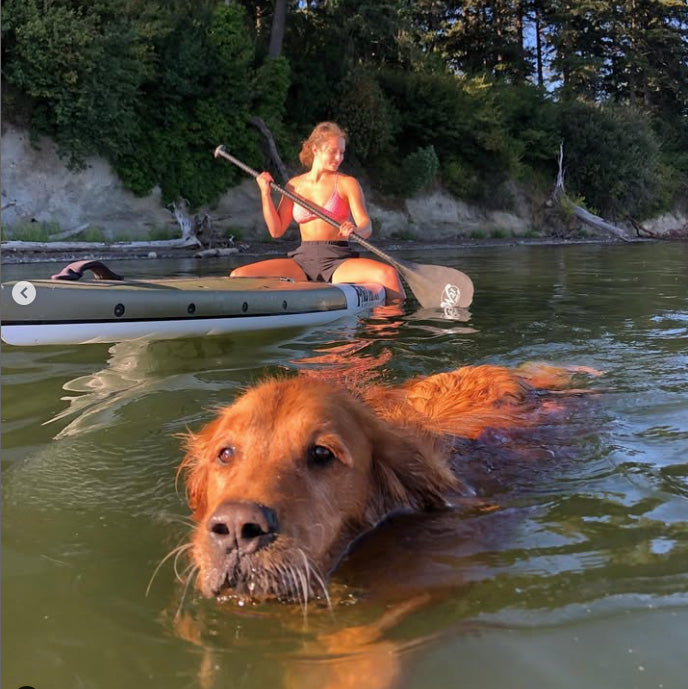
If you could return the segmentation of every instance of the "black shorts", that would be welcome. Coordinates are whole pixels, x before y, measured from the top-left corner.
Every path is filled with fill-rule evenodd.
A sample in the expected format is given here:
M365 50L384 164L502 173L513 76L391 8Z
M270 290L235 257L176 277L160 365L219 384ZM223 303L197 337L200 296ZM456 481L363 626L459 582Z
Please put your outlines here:
M330 282L333 274L340 264L348 259L358 257L359 253L352 250L348 241L305 241L295 250L288 253L288 257L292 258L304 272L310 281L317 281Z

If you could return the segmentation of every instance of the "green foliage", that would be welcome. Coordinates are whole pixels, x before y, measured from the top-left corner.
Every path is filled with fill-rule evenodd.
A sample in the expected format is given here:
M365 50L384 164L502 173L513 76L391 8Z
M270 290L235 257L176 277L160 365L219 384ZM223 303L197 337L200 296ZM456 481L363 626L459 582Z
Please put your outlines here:
M522 164L536 168L544 165L551 165L553 158L552 153L557 150L559 139L556 116L557 104L548 99L542 90L530 85L508 85L497 83L489 86L489 98L485 106L499 109L501 125L512 142L510 146L515 160L515 166Z
M567 191L583 196L604 217L644 216L653 209L661 180L659 164L659 146L648 119L638 112L627 108L601 107L578 102L563 105L559 114L563 141Z
M276 126L282 123L286 110L286 99L290 83L290 65L287 59L283 57L277 58L268 58L257 68L253 85L253 98L256 104L254 112L270 125Z
M140 194L147 194L157 184L160 188L163 200L167 203L182 198L195 208L216 198L239 177L238 172L230 166L214 159L212 154L218 144L223 143L237 155L244 156L253 162L258 158L256 136L247 126L252 108L253 42L246 26L243 10L235 5L217 5L209 15L191 24L181 16L167 39L157 47L162 57L160 81L149 88L148 107L140 116L141 131L128 153L114 160L116 169L129 188Z
M338 121L346 130L351 140L351 147L364 163L389 150L395 128L398 115L386 98L373 73L359 67L344 78L339 87L340 104L337 115Z
M437 150L441 151L464 146L477 147L475 132L471 130L470 125L473 115L471 99L462 87L457 79L447 74L421 73L408 74L397 70L386 70L379 75L380 84L386 96L400 114L401 119L395 143L403 153L408 153L418 147L438 143Z
M225 239L233 241L240 241L243 237L243 229L237 226L231 226L224 229L223 235Z
M88 227L81 233L80 238L81 241L92 243L95 242L104 242L106 239L105 234L102 228L94 226L95 227Z
M52 222L26 222L14 225L10 228L2 228L3 240L8 241L13 240L31 242L46 242L53 241L53 235L61 231L60 223Z
M256 69L252 84L250 114L259 116L270 129L275 140L278 151L287 152L294 148L291 133L288 129L285 122L287 100L291 79L291 67L289 61L284 57L273 58L267 57Z
M140 194L148 194L155 184L160 187L163 200L169 202L182 198L195 208L216 198L240 176L235 169L214 159L212 153L218 144L225 143L235 154L255 160L257 156L256 136L246 127L251 111L253 44L242 9L233 5L217 5L209 15L190 23L181 15L169 36L157 47L162 57L160 80L154 85L150 85L147 108L140 116L140 134L127 154L120 156L114 161L117 171L129 188Z
M344 41L340 39L341 25L333 21L329 12L324 9L322 12L292 12L288 18L284 47L284 51L290 61L292 78L287 103L290 123L297 134L297 138L303 139L317 122L330 119L338 120L339 97L336 88L348 70Z
M487 238L487 232L483 229L475 229L470 232L469 236L471 239L482 240Z
M430 184L435 178L439 169L439 160L433 146L428 146L419 148L405 157L402 163L401 170L401 178L400 191L403 195L412 196Z
M484 195L483 190L484 186L476 171L468 167L462 159L458 157L447 159L443 166L443 175L442 180L447 189L459 197L467 199L479 199Z
M155 226L150 229L148 236L150 241L164 241L178 238L179 234L179 229L166 226Z
M72 165L82 164L86 156L96 152L108 158L126 186L137 194L146 195L157 185L165 202L186 198L192 209L217 197L241 176L236 169L213 159L212 153L219 142L255 164L259 161L258 134L246 125L252 114L260 114L277 129L282 124L290 67L286 59L272 60L254 69L255 45L242 7L208 0L158 4L135 0L100 0L78 7L68 0L47 2L8 0L3 6L3 38L8 82L33 98L32 122L36 131L51 135Z
M558 211L568 220L574 219L577 206L592 213L597 214L596 209L590 208L587 205L584 197L579 195L577 196L566 193L561 195L559 198Z
M427 52L441 55L443 60L453 71L471 76L489 75L491 79L502 79L510 83L521 82L535 67L523 43L521 32L526 19L526 6L535 3L485 2L477 0L464 0L460 2L429 2L409 3L409 10L414 16L418 39Z
M612 3L601 0L569 0L553 4L547 18L547 38L553 50L552 65L559 89L565 98L583 98L600 102L608 101L639 106L656 112L675 113L688 103L688 4L679 0L668 0L660 2L640 2L628 0Z
M385 71L380 78L383 89L400 114L398 132L395 141L396 148L407 154L416 148L432 145L439 156L442 182L452 192L462 197L482 201L490 198L490 190L518 171L524 145L510 129L500 97L502 92L483 80L465 81L448 74L421 72L409 75L395 71Z
M418 236L417 233L412 230L408 229L401 229L391 233L391 237L398 240L405 241L412 241L417 240Z
M32 123L37 130L53 137L73 167L80 166L87 155L96 152L108 156L117 155L137 128L136 107L142 85L153 74L153 59L143 35L148 18L134 19L123 0L77 4L65 0L48 2L37 0L7 0L3 5L3 22L4 78L33 99Z
M433 146L421 147L403 157L401 164L395 161L384 160L377 168L377 175L378 183L384 192L397 197L409 197L414 195L426 188L435 180L439 170L439 160Z

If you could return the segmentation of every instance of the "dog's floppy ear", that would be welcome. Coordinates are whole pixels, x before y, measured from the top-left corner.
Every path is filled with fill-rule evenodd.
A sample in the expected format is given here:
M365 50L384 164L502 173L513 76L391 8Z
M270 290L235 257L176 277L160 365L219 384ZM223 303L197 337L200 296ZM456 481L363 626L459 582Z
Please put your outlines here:
M460 486L449 465L449 452L443 440L432 434L417 429L412 431L389 424L378 417L370 418L369 435L372 447L372 484L367 517L373 522L379 521L383 516L396 510L404 509L423 510L447 507L447 493Z
M199 433L189 433L183 436L186 449L186 454L177 472L177 480L183 472L186 491L187 502L197 520L202 514L206 507L206 494L208 465L207 461L212 450L211 443L214 439L216 429L223 422L220 417L205 426Z

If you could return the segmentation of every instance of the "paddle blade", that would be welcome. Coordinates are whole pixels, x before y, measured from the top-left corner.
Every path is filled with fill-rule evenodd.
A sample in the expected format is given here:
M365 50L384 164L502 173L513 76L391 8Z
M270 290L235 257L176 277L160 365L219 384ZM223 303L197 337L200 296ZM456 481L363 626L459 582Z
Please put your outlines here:
M398 261L396 265L397 269L423 308L445 309L455 307L466 308L472 303L474 291L473 282L467 275L457 270L443 266Z

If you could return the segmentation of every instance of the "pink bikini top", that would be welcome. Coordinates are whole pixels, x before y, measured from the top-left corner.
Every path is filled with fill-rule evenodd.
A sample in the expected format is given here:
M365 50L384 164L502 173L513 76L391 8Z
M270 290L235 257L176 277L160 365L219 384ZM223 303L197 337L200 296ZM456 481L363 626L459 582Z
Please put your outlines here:
M347 201L338 194L337 187L338 174L335 178L335 182L332 194L325 205L322 208L325 213L338 223L344 222L350 218L350 209ZM312 213L295 202L293 208L293 218L298 224L302 224L318 218L318 216Z

